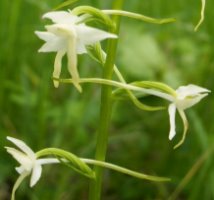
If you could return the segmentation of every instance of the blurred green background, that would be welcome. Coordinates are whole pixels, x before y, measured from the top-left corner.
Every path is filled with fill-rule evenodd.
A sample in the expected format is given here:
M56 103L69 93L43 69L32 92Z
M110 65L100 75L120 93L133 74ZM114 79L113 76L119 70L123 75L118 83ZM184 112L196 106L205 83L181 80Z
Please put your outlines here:
M7 135L21 139L36 151L46 147L59 147L72 152L79 156L94 158L96 133L99 110L100 85L83 85L84 92L80 95L72 85L61 85L57 90L53 86L51 78L55 54L41 54L37 52L43 42L34 35L34 30L43 30L47 21L41 19L42 14L51 10L63 1L57 0L0 0L0 82L0 199L5 200L9 199L11 189L18 175L14 168L17 164L10 155L8 155L3 147L10 145L6 140ZM167 110L155 112L146 112L138 109L129 101L119 101L114 104L107 156L107 161L138 171L149 174L169 177L173 180L168 183L156 183L137 179L107 170L104 175L103 200L157 200L168 199L193 200L214 200L214 171L213 154L205 155L213 146L214 125L213 120L214 109L213 105L214 101L213 94L211 94L197 105L186 112L189 120L190 126L185 143L179 148L173 151L173 146L180 140L182 132L182 121L177 116L177 136L172 142L168 141L169 124ZM177 19L175 23L163 25L149 24L126 18L122 20L117 59L117 64L127 81L142 80L151 80L165 82L175 88L190 83L202 86L212 90L214 85L214 34L213 13L214 2L210 0L207 1L205 20L197 33L192 30L199 20L201 0L179 0L175 1L165 0L126 0L124 9L158 18L173 17ZM87 200L89 181L64 166L44 166L42 178L34 188L29 188L29 179L25 180L17 192L17 199L44 200ZM79 68L82 77L96 77L101 76L101 68L87 55L81 55L79 59ZM74 6L87 4L104 9L110 9L112 1L108 0L80 0ZM158 105L164 102L152 97L148 97L141 100L148 103ZM69 77L65 66L62 77ZM178 186L182 183L182 187Z

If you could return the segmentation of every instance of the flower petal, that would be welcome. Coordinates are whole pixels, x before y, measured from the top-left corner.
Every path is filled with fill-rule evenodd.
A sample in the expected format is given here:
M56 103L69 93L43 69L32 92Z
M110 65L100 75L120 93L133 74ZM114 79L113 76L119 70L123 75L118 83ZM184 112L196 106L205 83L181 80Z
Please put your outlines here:
M32 173L30 181L30 187L32 187L37 183L41 176L42 170L42 168L40 164L36 163L32 171Z
M191 107L196 104L202 99L208 95L209 94L200 94L194 97L187 97L184 99L180 100L178 99L176 103L176 106L180 109L184 110L190 107Z
M170 104L168 109L170 120L170 127L169 140L172 140L176 133L175 119L176 113L176 107L174 103L172 104Z
M78 45L76 46L76 50L77 54L82 54L87 53L87 50L84 44L85 43L83 43L80 41L78 41Z
M79 41L85 45L90 45L103 40L109 38L117 38L117 35L110 33L94 28L81 24L82 25L76 25L75 28L77 32L77 34Z
M52 33L45 31L47 32L43 31L35 31L35 34L41 39L47 42L47 41L51 41L51 40L55 39L56 36Z
M6 148L8 153L12 155L23 167L26 171L31 171L33 165L32 162L33 162L30 157L29 157L25 154L24 153L13 148L8 147L4 147Z
M66 39L62 38L64 37L59 37L54 35L52 39L52 40L45 41L47 42L37 51L40 52L56 52L62 50L66 50L67 48Z
M186 135L188 128L188 121L185 114L183 110L179 109L178 110L178 111L180 115L183 122L184 128L183 134L182 138L177 145L174 146L174 149L180 146L184 141L186 137Z
M26 154L30 157L30 158L35 159L36 157L35 153L22 141L15 138L9 137L8 135L7 139L13 143Z
M43 15L43 18L47 18L52 20L54 23L69 24L73 24L78 21L78 17L74 15L71 14L71 13L64 11L55 11L53 12L49 12Z
M66 52L62 50L60 51L58 51L55 58L54 66L53 77L58 78L60 77L62 63L62 59ZM55 87L57 88L59 86L59 82L54 80L53 82Z
M193 96L198 95L204 93L206 93L211 92L207 89L202 87L200 87L196 85L190 84L186 86L180 86L176 91L177 95L178 93L179 98L184 98L188 96Z
M15 168L18 173L21 174L25 172L26 171L24 167L22 165L20 166Z
M26 173L22 173L19 177L15 183L13 187L12 192L11 200L15 200L15 193L17 189L25 178L29 175L29 172L24 172Z
M76 39L75 37L71 37L70 39L69 37L68 44L68 49L67 53L68 63L68 70L69 72L72 77L74 86L76 87L79 92L82 92L82 89L79 83L79 75L77 67L77 61L76 44Z
M56 40L57 41L47 42L37 51L40 52L56 52L61 50L65 50L66 48L66 42L62 40L59 39L58 41Z

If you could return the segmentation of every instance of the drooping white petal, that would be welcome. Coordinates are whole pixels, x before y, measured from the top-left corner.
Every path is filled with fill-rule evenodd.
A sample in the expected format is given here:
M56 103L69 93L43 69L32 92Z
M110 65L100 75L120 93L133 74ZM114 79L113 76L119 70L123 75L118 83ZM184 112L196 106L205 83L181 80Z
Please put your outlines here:
M78 17L74 15L71 14L71 13L64 11L55 11L53 12L49 12L43 15L43 18L47 18L52 20L54 23L67 24L73 24L77 22L78 21Z
M17 189L25 178L29 175L29 172L25 172L21 174L15 183L12 190L11 200L15 200L15 193Z
M109 38L117 38L117 35L104 31L94 28L81 24L82 25L76 25L75 27L77 34L78 37L81 42L86 45L90 45L103 40Z
M171 105L170 103L168 110L170 121L170 127L169 140L172 140L176 133L175 119L176 113L176 107L174 103L172 103Z
M79 74L77 68L77 62L76 45L76 39L75 37L71 37L70 39L69 37L68 44L68 49L67 53L68 63L68 70L72 77L74 86L76 87L79 92L82 92L82 89L79 83Z
M58 50L57 54L55 58L54 66L53 77L58 78L60 77L62 63L62 59L66 52L63 50L59 51ZM59 86L59 82L54 80L53 83L54 81L54 86L57 88Z
M181 86L176 90L176 94L177 93L179 98L184 98L190 96L195 96L201 94L211 92L207 89L196 85L190 84L186 86Z
M35 155L33 151L22 141L8 136L7 139L13 143L21 150L31 158L33 158L34 160L35 156Z
M32 187L37 183L41 176L42 170L42 168L40 164L36 163L35 164L32 171L30 182L30 187Z
M32 167L32 159L25 154L13 148L8 147L4 147L6 148L8 153L12 155L17 161L18 162L23 166L26 171L31 171Z

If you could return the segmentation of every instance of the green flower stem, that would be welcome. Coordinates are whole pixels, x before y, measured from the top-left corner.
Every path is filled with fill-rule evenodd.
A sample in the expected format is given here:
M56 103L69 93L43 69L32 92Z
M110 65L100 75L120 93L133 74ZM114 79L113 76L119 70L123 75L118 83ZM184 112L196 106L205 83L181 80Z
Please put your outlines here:
M145 110L151 111L155 111L159 110L164 109L163 107L159 107L153 108L150 106L148 106L140 102L130 90L126 89L127 92L133 103L139 108ZM126 84L126 82L124 78L119 70L115 64L114 69L114 71L119 80L120 81L125 84Z
M123 167L118 166L113 164L101 161L100 161L89 159L80 158L84 163L89 164L90 164L98 166L105 168L107 168L121 173L141 179L145 179L151 181L163 182L164 181L170 181L170 178L162 177L153 176L144 174L127 169Z
M46 148L41 150L36 153L37 159L45 156L56 156L56 159L53 158L50 163L53 164L58 164L60 163L65 164L73 169L79 173L83 175L85 175L89 178L94 179L94 176L91 169L89 168L88 164L101 167L104 168L110 169L118 172L121 173L141 179L144 179L152 181L170 181L170 179L165 177L161 177L148 175L130 170L126 168L118 166L114 164L108 163L104 161L99 161L91 159L81 158L78 157L70 152L61 149L55 148Z
M164 88L167 93L162 92L158 91L158 87L157 90L153 89L148 89L145 87L147 87L149 82L147 81L145 81L145 86L143 81L142 83L141 81L141 87L125 83L125 82L123 83L107 79L95 78L80 78L79 81L79 83L95 83L107 85L111 86L115 86L115 87L127 90L139 91L140 92L160 97L164 99L173 101L173 95L175 98L176 94L175 91L171 88L167 87L167 86ZM71 79L58 79L54 78L54 80L57 80L63 83L73 83L73 80ZM150 82L151 87L152 86L152 82ZM154 89L155 87L155 81L154 83ZM143 88L144 85L145 88ZM156 85L158 85L157 83ZM162 85L163 87L163 84Z
M112 94L112 90L111 86L107 86L103 85L101 91L101 96L100 117L97 139L96 150L95 156L96 160L104 161L105 160L108 141L108 134L110 121L112 110L112 100L111 96ZM115 61L117 45L117 40L114 40L110 39L108 43L107 54L107 58L104 66L103 73L103 78L106 79L112 79L113 70ZM92 200L99 200L101 196L102 180L103 173L103 169L95 165L94 169L96 177L96 179L91 181L90 184L89 199ZM112 27L110 31L111 32L117 34L119 33L119 29L120 17L114 15L113 19L114 23L115 21L116 29ZM116 0L113 5L113 9L121 9L123 4L123 0Z

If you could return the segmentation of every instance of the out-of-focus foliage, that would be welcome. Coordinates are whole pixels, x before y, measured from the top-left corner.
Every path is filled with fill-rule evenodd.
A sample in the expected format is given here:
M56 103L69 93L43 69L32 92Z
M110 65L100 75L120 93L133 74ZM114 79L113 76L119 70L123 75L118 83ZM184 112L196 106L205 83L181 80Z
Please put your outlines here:
M42 1L34 0L0 0L0 38L1 43L0 66L0 194L0 200L9 199L9 194L17 175L14 169L15 163L3 148L7 143L5 137L9 135L23 140L36 151L45 147L58 147L63 148L83 157L93 157L95 144L97 123L99 116L99 103L100 87L96 85L83 85L84 92L80 94L70 85L60 85L59 89L54 89L51 78L54 55L37 53L38 48L43 44L34 34L34 30L42 30L44 23L41 19L42 14L52 9L63 1L57 0L46 0ZM171 177L172 181L168 183L155 183L139 180L110 171L106 171L104 179L103 200L109 200L168 199L194 164L208 149L212 148L214 140L214 125L213 121L214 105L213 95L211 94L199 104L187 112L190 123L190 128L185 142L178 150L173 150L173 145L180 139L182 131L182 125L180 120L177 121L177 134L175 141L169 142L168 137L169 125L167 111L145 112L134 107L132 103L124 101L115 102L114 106L107 158L110 162L124 166L128 168L146 173ZM207 2L205 20L198 32L192 31L199 18L200 10L200 0L181 0L177 1L163 0L153 0L147 1L133 0L125 2L125 9L158 18L175 17L178 21L172 24L160 25L148 24L128 19L122 19L117 64L127 81L144 80L162 81L174 87L191 83L203 86L212 90L214 83L214 53L213 44L214 40L213 9L214 4L211 0ZM45 166L43 175L39 183L33 189L29 188L27 180L17 192L17 199L45 200L50 199L60 200L77 199L86 200L88 193L88 180L65 167L57 166ZM210 155L200 164L196 172L191 175L176 199L200 200L204 199L209 200L214 199L214 171L213 154ZM97 77L101 75L101 70L98 64L91 60L87 55L79 56L79 67L82 78L92 76ZM80 0L75 5L81 5L85 4L105 9L110 8L111 1L93 0ZM141 99L148 104L155 104L159 100L152 97ZM63 77L69 77L64 66Z

